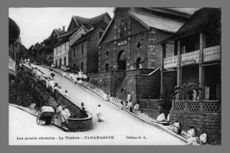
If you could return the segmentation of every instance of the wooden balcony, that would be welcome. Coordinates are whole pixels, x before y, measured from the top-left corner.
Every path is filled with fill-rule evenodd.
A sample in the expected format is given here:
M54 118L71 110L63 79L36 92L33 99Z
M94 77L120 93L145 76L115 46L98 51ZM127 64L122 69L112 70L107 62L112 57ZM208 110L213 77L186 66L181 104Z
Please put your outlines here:
M221 57L220 52L220 46L211 46L213 47L205 48L204 51L204 62L208 62L218 60L220 60ZM199 61L199 50L195 50L197 51L188 52L190 53L185 53L181 55L182 66L185 65L193 64L197 64ZM164 59L164 68L172 68L177 66L178 62L178 57L176 56L172 56Z
M178 63L178 57L176 56L170 56L172 57L168 57L164 59L164 68L169 68L176 67Z
M220 60L221 57L220 52L220 46L212 46L214 47L205 48L204 51L204 62L207 62L216 60Z
M182 65L184 65L195 64L199 62L199 50L195 50L197 51L188 52L190 53L185 53L181 55L182 61Z

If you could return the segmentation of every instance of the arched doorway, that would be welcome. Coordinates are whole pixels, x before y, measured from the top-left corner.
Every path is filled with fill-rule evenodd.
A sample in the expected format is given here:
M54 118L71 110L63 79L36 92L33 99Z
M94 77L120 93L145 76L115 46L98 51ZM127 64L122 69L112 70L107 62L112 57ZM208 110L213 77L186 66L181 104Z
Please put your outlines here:
M121 50L118 55L117 60L117 70L126 70L126 62L125 51L123 50Z
M138 69L142 68L142 64L141 59L139 56L136 61L136 69Z

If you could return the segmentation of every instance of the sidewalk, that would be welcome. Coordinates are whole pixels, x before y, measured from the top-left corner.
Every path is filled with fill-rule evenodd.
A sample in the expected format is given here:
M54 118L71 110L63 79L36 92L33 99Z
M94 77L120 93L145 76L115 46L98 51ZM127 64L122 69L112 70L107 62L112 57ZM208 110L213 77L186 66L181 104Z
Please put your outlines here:
M167 126L164 126L158 123L156 123L156 120L143 113L139 112L140 111L131 112L125 108L121 110L123 110L130 114L131 115L139 119L144 122L149 124L162 130L172 135L185 142L187 142L187 139L175 133L169 129L168 128ZM117 106L118 107L122 107L122 106L119 102L122 100L115 97L110 97L109 100L105 100L104 98L105 92L102 90L87 82L82 81L82 83L78 83L78 84L87 89L93 93L97 95L103 99L104 100L111 103L112 104ZM68 72L63 72L62 70L58 69L51 68L55 71L55 72L63 76L63 73L65 73L69 75L65 76L64 77L72 82L73 82L72 78L71 80ZM48 67L44 66L42 66L46 68Z

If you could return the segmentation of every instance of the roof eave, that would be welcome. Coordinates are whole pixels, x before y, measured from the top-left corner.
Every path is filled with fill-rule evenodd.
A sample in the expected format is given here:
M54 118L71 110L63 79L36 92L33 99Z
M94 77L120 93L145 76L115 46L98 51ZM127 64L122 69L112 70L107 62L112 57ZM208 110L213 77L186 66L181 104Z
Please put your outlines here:
M113 17L113 18L108 25L105 30L103 34L99 40L97 45L100 45L105 35L112 24L112 23L115 19L115 17Z

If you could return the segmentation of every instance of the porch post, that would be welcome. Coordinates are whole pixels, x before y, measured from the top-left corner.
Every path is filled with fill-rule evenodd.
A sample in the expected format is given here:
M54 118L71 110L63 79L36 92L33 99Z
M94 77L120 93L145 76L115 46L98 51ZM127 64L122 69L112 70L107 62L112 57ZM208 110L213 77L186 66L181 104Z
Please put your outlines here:
M165 45L167 44L161 44L162 49L161 56L161 83L160 90L161 88L160 93L162 96L164 92L164 77L163 79L164 75L163 72L164 74L163 70L164 72L164 54L166 50L164 49L166 49Z
M205 69L204 71L204 66L202 66L203 62L203 52L205 44L204 35L205 34L201 33L199 35L200 43L199 58L199 86L202 90L199 95L199 99L202 100L200 99L204 99L204 92L205 94L204 89L204 73Z
M181 59L181 55L180 51L181 49L180 44L180 40L178 40L177 45L177 54L178 58L177 69L177 87L181 87L182 85L182 74ZM181 99L181 95L180 91L177 95L176 99L179 100Z

